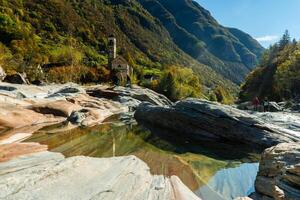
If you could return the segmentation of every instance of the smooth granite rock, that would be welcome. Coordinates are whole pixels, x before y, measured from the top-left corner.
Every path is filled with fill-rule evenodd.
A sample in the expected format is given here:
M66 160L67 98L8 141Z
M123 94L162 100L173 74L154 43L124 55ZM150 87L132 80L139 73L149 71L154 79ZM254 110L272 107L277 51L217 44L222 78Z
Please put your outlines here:
M285 200L296 200L300 199L300 142L296 143L283 143L265 150L262 156L258 173L255 184L256 190L256 194L251 195L252 198L256 200L266 199Z
M130 87L115 87L114 90L115 92L119 92L121 97L130 97L137 100L141 102L148 102L155 105L163 106L168 105L172 105L172 102L162 94L159 94L149 89L140 87L138 86L134 86Z
M72 113L72 112L77 111L81 109L81 107L68 101L64 100L59 100L55 101L51 101L43 103L38 103L33 105L32 108L35 111L42 114L51 114L55 116L69 117Z
M102 200L169 200L199 200L199 198L182 183L178 177L174 176L168 178L156 175L151 175L149 167L135 156L107 158L73 157L65 159L60 153L40 152L17 158L8 162L0 163L0 199L7 200L26 200L24 199L47 200L63 199L66 200L81 200L85 199Z
M111 99L124 103L128 101L131 106L135 107L141 103L142 102L148 102L152 104L162 106L167 105L171 105L172 103L168 98L149 89L140 87L139 86L125 87L118 86L116 87L102 87L104 86L98 87L93 86L88 88L87 89L87 93L93 97ZM132 102L132 99L136 100L134 101L136 102Z
M147 126L152 126L165 128L171 130L176 137L181 137L186 139L201 140L228 140L234 142L247 144L264 148L273 146L279 143L286 142L295 142L300 141L300 134L299 132L287 130L276 126L265 123L255 116L248 113L229 106L219 104L203 100L192 99L188 99L183 101L178 102L173 106L155 106L148 103L144 103L139 106L135 114L135 117L137 121Z
M284 112L266 112L262 113L256 112L251 114L255 115L259 120L260 120L266 123L270 126L271 125L279 127L283 129L289 130L290 132L299 133L300 133L300 113Z

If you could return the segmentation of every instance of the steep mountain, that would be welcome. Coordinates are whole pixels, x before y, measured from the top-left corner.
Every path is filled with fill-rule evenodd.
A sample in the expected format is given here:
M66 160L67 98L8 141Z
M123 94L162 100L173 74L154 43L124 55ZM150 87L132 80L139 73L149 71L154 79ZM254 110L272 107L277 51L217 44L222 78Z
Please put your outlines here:
M124 56L134 67L139 80L144 73L161 73L168 67L172 66L187 67L191 67L194 71L201 79L203 84L209 87L219 84L229 88L235 87L232 83L224 78L209 67L198 62L180 49L173 41L168 32L158 19L152 16L135 0L89 0L85 1L67 0L50 0L46 1L32 0L1 0L0 5L0 45L1 51L6 53L6 62L5 64L2 58L2 65L12 71L28 70L29 66L36 66L40 64L55 63L61 63L83 66L74 71L78 74L83 70L85 74L86 67L98 67L107 65L107 38L110 34L114 34L118 41L118 53ZM60 80L65 81L65 77L56 76L64 74L59 72L55 74L51 74ZM68 74L73 72L68 70Z
M264 49L257 41L247 34L237 29L223 27L213 18L209 12L200 6L197 2L190 0L138 0L151 14L159 19L167 30L175 43L185 52L200 62L205 64L213 68L217 72L236 83L241 83L244 79L244 78L257 63Z
M32 80L39 76L37 72L37 66L46 66L58 65L63 67L47 71L47 80L60 82L73 81L83 82L108 80L107 59L107 36L114 34L118 42L118 54L122 55L133 67L135 72L134 81L157 90L165 91L165 88L176 88L173 93L177 99L179 94L186 94L180 98L206 92L210 88L215 89L214 99L223 99L224 94L229 94L238 89L235 83L240 83L255 63L260 55L262 50L261 46L248 35L238 30L223 27L204 9L194 1L186 0L88 0L84 1L72 0L49 0L45 1L35 0L0 0L0 64L10 73L17 71L25 71ZM159 80L148 86L143 77L148 74L154 75ZM197 80L191 75L191 82L198 83L194 85L182 79L181 73L197 75ZM162 86L163 81L172 80L168 86ZM193 71L181 71L181 68L192 68ZM204 87L199 86L199 81ZM229 93L223 89L229 89ZM204 91L199 92L201 87Z

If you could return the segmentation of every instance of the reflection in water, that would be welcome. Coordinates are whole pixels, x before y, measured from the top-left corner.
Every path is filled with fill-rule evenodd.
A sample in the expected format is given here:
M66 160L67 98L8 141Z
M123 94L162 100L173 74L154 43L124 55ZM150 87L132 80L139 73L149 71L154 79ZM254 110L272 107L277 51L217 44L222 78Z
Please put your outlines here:
M48 145L49 150L62 153L67 157L81 155L95 157L106 157L130 155L135 155L147 163L150 169L153 174L163 174L167 176L176 175L192 190L205 199L216 199L211 197L218 194L223 195L227 200L239 194L247 195L248 190L252 190L253 182L247 180L255 178L255 174L257 170L257 164L248 164L256 167L251 170L244 170L242 180L235 174L238 169L242 170L244 167L241 162L257 162L258 155L245 150L240 147L222 144L205 144L195 143L188 141L177 140L176 137L164 137L158 134L159 131L154 134L138 125L128 126L114 119L114 123L108 122L99 126L88 128L80 128L69 130L63 125L44 128L36 133L25 142L38 142L42 144ZM231 187L227 184L236 185L236 187Z
M207 185L203 186L198 190L196 192L197 195L202 197L207 200L221 200L234 199L238 197L248 196L255 191L254 186L255 178L257 174L258 168L258 163L251 164L245 163L235 168L223 169L217 172L210 180Z

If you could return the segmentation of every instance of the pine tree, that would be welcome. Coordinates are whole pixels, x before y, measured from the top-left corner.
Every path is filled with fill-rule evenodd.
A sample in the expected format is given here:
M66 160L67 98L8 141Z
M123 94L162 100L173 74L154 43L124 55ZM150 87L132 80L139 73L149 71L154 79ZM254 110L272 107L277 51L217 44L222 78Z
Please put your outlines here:
M284 49L287 45L291 43L291 38L288 30L286 30L281 39L279 42L279 46L280 50Z
M295 49L297 47L298 43L296 39L294 38L292 41L292 45Z

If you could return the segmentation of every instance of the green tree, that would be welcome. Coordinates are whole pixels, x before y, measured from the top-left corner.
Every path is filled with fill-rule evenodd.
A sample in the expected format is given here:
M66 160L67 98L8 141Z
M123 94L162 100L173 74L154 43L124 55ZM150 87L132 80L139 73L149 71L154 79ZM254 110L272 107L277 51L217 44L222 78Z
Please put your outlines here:
M253 72L249 74L241 88L240 97L241 101L248 101L252 99L256 96L262 98L268 97L270 100L281 101L285 99L290 99L296 96L300 95L300 44L294 39L292 41L288 31L286 31L279 42L269 48L263 56L258 68L256 68Z
M174 101L190 97L196 97L198 98L202 96L202 87L200 79L198 78L190 68L184 68L175 66L171 66L163 75L158 87L160 92L164 94L172 100Z
M286 30L279 42L279 46L280 50L284 49L287 45L291 43L291 39L290 34L288 30Z

